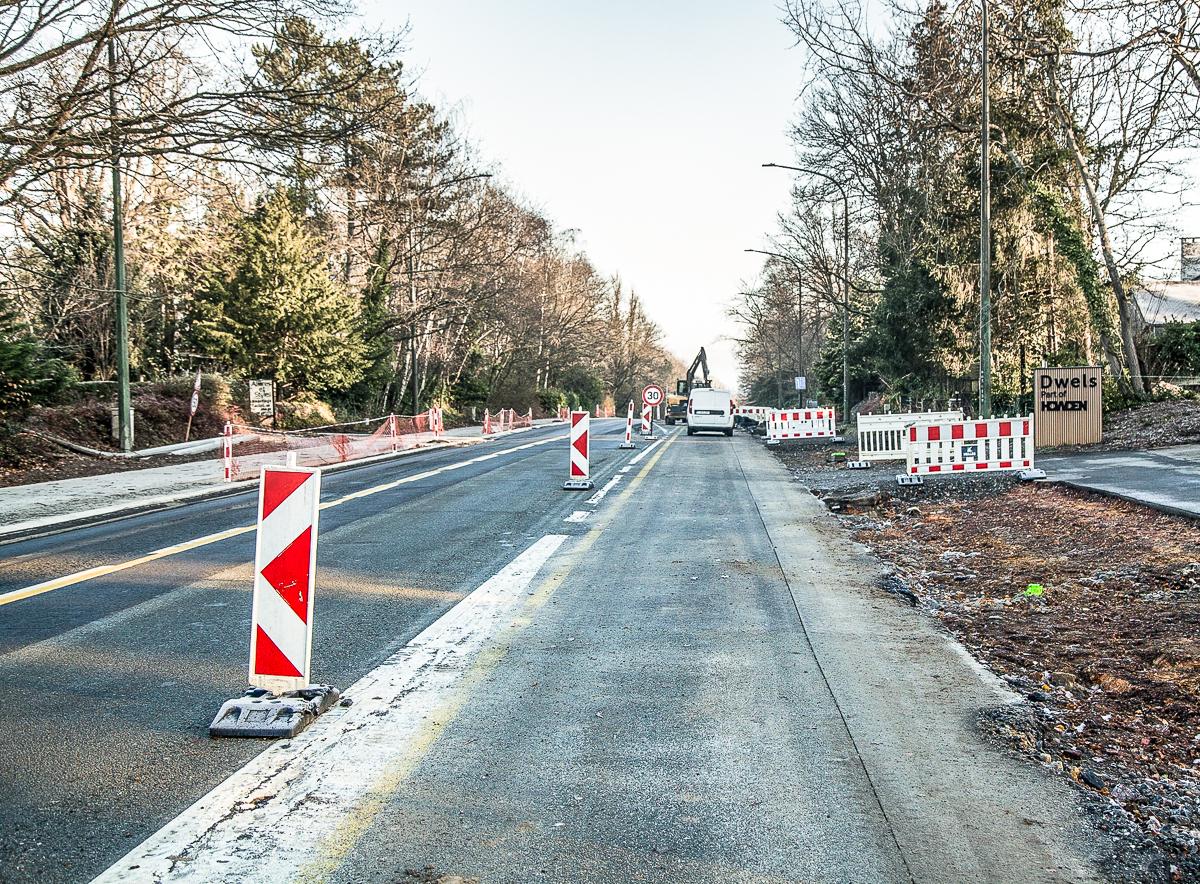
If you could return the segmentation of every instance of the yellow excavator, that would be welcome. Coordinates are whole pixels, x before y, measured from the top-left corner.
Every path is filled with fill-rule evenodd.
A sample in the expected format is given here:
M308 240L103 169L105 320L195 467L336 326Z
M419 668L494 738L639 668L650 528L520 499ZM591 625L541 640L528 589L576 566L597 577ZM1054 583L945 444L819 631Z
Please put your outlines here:
M686 379L677 379L674 393L668 393L665 420L668 425L673 425L678 422L686 424L687 416L687 404L692 389L698 387L712 387L705 350L702 346L687 372ZM696 374L699 369L702 373L702 380L696 380Z

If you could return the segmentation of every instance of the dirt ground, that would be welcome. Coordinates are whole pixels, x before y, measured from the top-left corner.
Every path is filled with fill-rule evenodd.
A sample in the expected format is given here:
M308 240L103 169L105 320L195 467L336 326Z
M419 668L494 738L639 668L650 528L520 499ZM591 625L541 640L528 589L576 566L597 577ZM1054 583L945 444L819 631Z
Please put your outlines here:
M1087 448L1105 450L1120 450L1149 449L1200 442L1200 401L1179 400L1153 403L1105 415L1102 443Z
M1124 846L1121 880L1200 880L1200 522L1162 514L1141 506L1042 483L1023 484L1010 477L939 479L918 487L896 487L892 477L898 470L878 465L870 471L850 471L829 462L837 447L796 447L776 450L795 476L837 511L844 526L892 567L883 588L941 621L970 652L1028 699L1020 706L988 712L981 724L1011 747L1071 781L1092 797L1099 824Z

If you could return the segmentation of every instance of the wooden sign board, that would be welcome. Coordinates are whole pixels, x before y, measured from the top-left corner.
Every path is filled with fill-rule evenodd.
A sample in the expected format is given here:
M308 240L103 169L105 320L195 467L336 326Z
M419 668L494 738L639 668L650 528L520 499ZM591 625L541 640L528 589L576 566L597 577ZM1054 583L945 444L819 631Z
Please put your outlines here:
M1035 427L1035 444L1037 448L1098 443L1102 440L1102 369L1098 366L1073 366L1035 369L1033 383Z

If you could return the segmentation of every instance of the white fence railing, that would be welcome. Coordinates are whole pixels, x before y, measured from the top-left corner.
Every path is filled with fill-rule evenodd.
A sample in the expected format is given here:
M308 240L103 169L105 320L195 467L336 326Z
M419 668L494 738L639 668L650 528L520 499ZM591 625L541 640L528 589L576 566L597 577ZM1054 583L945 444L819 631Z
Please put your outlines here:
M908 428L912 426L955 421L964 419L961 411L923 412L863 415L857 416L858 460L864 462L888 460L904 460L906 455L906 438Z

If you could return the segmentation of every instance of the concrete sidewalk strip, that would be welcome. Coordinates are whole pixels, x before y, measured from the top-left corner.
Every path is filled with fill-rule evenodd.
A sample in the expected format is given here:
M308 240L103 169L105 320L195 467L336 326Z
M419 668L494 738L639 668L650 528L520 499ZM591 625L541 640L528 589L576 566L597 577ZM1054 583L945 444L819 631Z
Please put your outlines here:
M884 571L864 548L852 542L819 500L793 483L785 468L754 445L739 448L743 469L811 644L916 880L977 881L1082 881L1103 879L1085 845L1097 837L1082 814L1080 799L1064 783L986 742L973 723L981 710L1023 700L930 620L882 596L877 584Z

